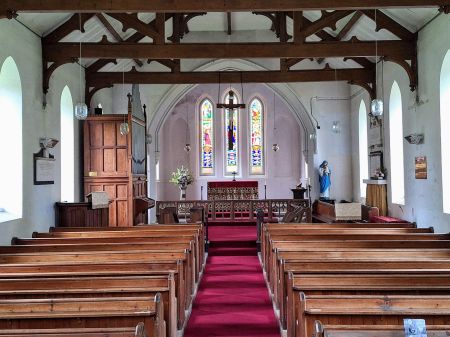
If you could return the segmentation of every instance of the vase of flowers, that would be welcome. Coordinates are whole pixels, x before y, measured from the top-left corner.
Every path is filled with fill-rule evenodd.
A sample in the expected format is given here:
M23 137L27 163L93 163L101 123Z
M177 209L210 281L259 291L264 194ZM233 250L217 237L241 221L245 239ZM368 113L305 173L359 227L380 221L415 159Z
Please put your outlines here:
M176 171L172 173L172 178L171 176L170 182L173 183L179 187L180 191L180 200L186 200L186 194L187 186L193 183L194 180L188 169L181 166L181 168L177 168L177 170Z

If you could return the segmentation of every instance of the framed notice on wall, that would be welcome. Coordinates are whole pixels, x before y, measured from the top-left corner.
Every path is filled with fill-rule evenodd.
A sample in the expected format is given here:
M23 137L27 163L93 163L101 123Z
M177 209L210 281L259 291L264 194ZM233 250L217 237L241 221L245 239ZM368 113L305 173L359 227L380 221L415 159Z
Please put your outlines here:
M415 157L415 178L418 179L427 179L427 161L426 156L417 156L419 157Z
M37 185L54 184L55 168L56 163L54 158L50 158L38 157L35 153L34 158L34 184Z

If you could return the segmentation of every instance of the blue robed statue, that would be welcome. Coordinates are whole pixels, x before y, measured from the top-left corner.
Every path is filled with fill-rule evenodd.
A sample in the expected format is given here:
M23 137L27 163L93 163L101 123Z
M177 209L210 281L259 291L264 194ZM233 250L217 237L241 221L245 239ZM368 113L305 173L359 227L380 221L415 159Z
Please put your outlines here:
M328 163L325 159L319 167L319 173L320 193L320 197L322 198L329 199L330 197L331 175L331 171L329 168Z

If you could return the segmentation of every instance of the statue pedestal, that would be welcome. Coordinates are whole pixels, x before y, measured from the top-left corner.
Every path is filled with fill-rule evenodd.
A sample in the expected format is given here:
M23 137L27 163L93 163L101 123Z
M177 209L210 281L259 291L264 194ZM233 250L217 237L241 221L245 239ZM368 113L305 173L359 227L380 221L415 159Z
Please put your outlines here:
M308 189L302 188L298 188L294 189L291 189L291 190L293 193L293 199L305 199L304 195L307 190Z

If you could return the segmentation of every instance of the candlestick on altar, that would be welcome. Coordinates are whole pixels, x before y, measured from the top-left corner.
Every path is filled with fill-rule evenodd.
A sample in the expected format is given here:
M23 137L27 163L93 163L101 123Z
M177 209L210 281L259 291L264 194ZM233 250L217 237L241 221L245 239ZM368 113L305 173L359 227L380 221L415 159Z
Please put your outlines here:
M201 185L201 200L203 200L203 185Z
M264 184L264 199L267 199L267 186L268 185Z

